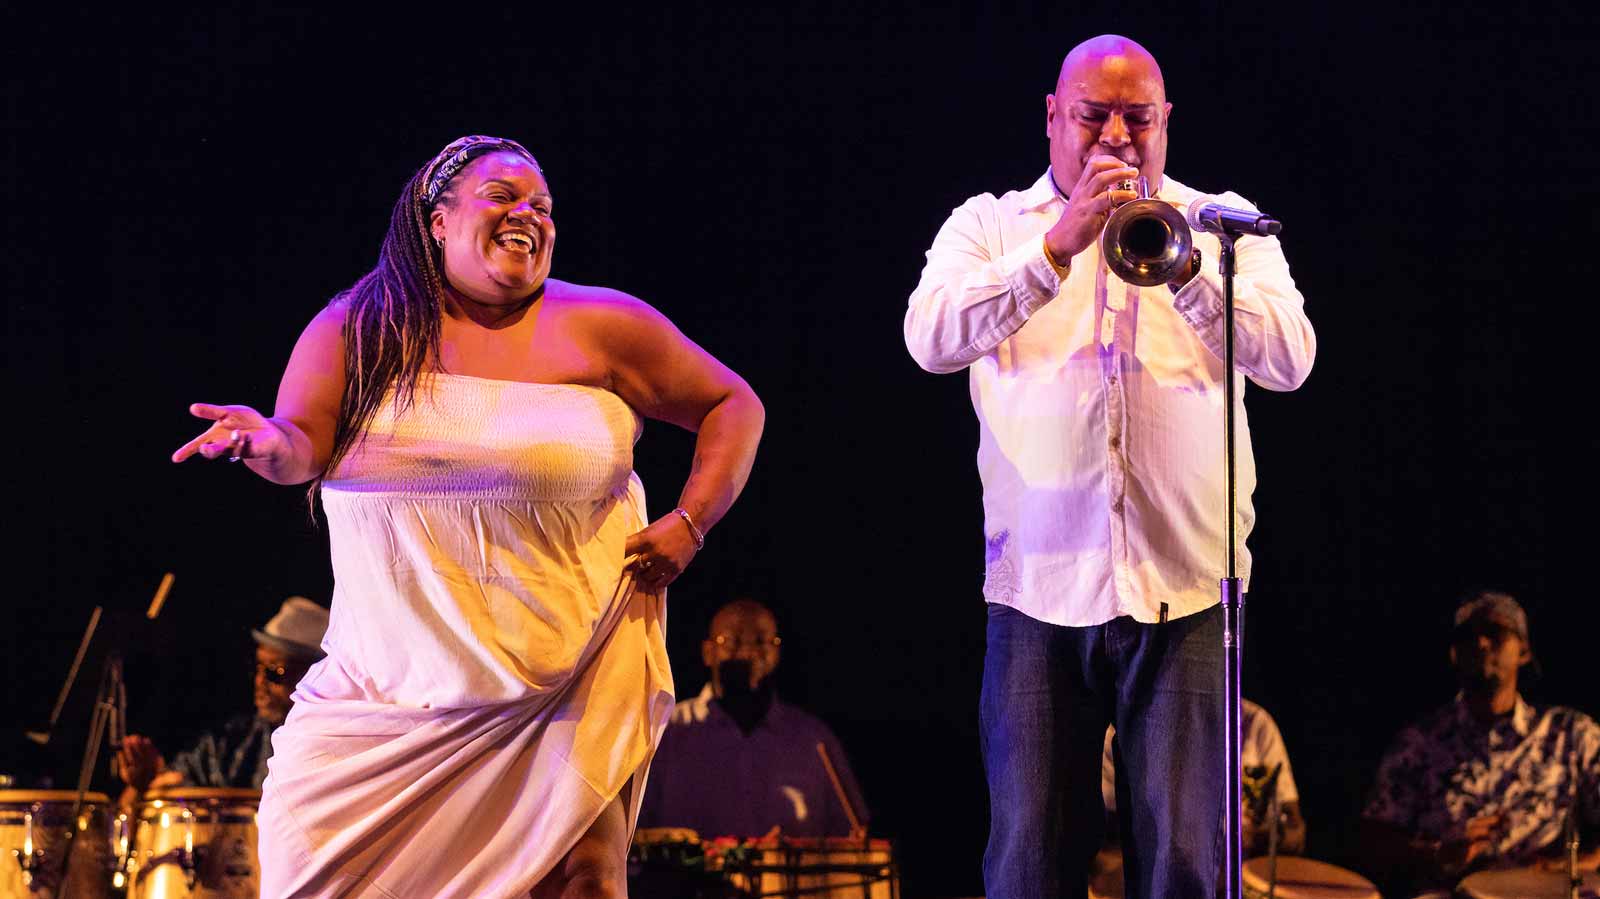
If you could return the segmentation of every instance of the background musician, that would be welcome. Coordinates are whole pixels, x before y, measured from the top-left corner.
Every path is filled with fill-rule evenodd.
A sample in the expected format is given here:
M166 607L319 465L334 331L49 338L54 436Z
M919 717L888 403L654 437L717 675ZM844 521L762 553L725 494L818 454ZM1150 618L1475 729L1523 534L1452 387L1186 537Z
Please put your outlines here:
M1241 757L1246 795L1242 808L1243 851L1246 858L1266 854L1269 849L1270 833L1268 811L1271 795L1265 789L1274 769L1278 769L1275 787L1280 809L1281 828L1277 847L1280 854L1297 855L1306 849L1306 823L1301 812L1298 792L1286 747L1277 724L1269 713L1257 703L1243 698L1241 724L1242 728ZM1115 727L1107 728L1102 763L1102 796L1108 817L1108 837L1115 839L1119 831L1115 821L1117 802L1114 756Z
M687 827L704 837L765 835L777 827L784 836L815 837L852 835L852 818L844 808L816 746L821 743L863 829L868 815L857 782L839 741L823 721L777 698L773 674L779 664L781 643L774 614L762 604L746 597L726 604L715 615L701 650L711 678L699 695L678 703L653 762L640 816L640 827Z
M328 624L328 610L304 597L294 595L283 602L279 610L261 629L250 632L256 644L254 666L254 712L233 717L220 727L203 733L193 746L168 762L147 736L127 734L117 758L117 772L126 785L119 800L123 808L130 809L141 794L150 789L183 786L260 789L267 772L267 761L271 754L271 734L284 721L292 705L292 691L311 665L323 656L320 644Z
M1592 718L1574 709L1556 706L1540 708L1528 703L1518 691L1519 672L1533 661L1526 614L1513 596L1483 590L1468 596L1455 612L1449 658L1461 688L1455 699L1400 732L1381 761L1372 795L1363 812L1362 844L1385 895L1407 895L1420 890L1453 887L1463 875L1482 869L1533 865L1564 871L1567 865L1563 837L1570 815L1581 834L1580 870L1594 871L1600 863L1600 729Z

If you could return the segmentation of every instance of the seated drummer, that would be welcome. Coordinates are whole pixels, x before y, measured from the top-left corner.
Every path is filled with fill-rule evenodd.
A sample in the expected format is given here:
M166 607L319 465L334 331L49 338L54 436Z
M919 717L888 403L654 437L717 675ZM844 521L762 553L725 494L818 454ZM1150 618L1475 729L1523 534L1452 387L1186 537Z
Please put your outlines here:
M1533 661L1526 614L1518 602L1505 593L1485 591L1470 594L1456 611L1449 657L1462 689L1453 701L1401 731L1381 761L1374 790L1363 812L1362 841L1365 856L1385 895L1408 895L1425 890L1453 888L1464 875L1488 868L1537 866L1554 871L1566 871L1564 830L1573 814L1581 837L1580 871L1600 868L1600 729L1592 718L1568 707L1533 707L1518 692L1518 672Z
M117 758L117 772L126 785L118 802L125 809L131 809L139 796L149 789L185 786L260 789L271 753L270 735L284 721L292 705L291 694L310 666L325 655L319 647L330 617L327 609L304 597L295 596L285 600L277 614L260 630L251 630L255 642L254 713L235 716L217 730L203 734L192 748L176 755L170 765L147 737L127 734Z
M777 624L771 611L756 601L741 598L722 607L712 619L709 635L702 643L702 657L711 679L698 696L678 703L650 769L639 822L640 827L687 827L707 839L723 836L758 837L777 831L791 837L850 836L853 828L816 746L822 744L863 828L867 814L854 776L836 736L822 721L776 697L773 674L780 658Z
M1263 707L1247 699L1241 699L1241 727L1243 734L1240 751L1245 796L1240 810L1243 852L1245 858L1268 854L1270 841L1270 795L1263 790L1276 769L1276 791L1279 804L1280 826L1277 849L1280 854L1299 855L1305 851L1306 825L1301 813L1298 794L1285 744L1274 720ZM1102 797L1108 820L1108 838L1119 840L1115 783L1114 746L1115 727L1107 727L1102 764Z
M1305 851L1306 829L1285 744L1274 720L1261 706L1247 699L1241 699L1241 727L1243 735L1240 751L1244 790L1241 812L1241 828L1244 858L1267 855L1271 849L1270 814L1271 794L1264 790L1277 770L1275 785L1279 806L1280 827L1277 848L1280 855L1300 855ZM1107 727L1102 759L1102 799L1106 814L1106 838L1091 865L1091 896L1121 896L1124 889L1121 827L1117 812L1115 749L1115 727Z

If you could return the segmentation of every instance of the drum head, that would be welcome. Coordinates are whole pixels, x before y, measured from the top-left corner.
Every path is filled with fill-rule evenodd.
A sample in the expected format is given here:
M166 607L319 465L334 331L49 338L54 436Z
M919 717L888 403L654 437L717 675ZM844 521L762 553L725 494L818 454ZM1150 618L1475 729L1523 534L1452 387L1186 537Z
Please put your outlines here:
M1276 861L1276 896L1280 899L1379 899L1379 894L1372 882L1355 872L1327 863L1295 856L1279 856ZM1263 896L1267 893L1271 871L1268 857L1259 857L1244 861L1242 880L1246 890Z
M0 790L0 805L30 805L36 803L64 803L69 806L75 802L78 794L75 790ZM84 794L84 804L107 806L111 800L106 794L94 792Z
M160 801L176 803L195 803L213 801L220 801L230 803L259 803L262 793L258 790L239 788L221 788L175 787L148 791L143 797L145 801Z
M1472 899L1568 899L1570 884L1566 872L1552 872L1529 868L1482 871L1469 876L1458 885L1458 893ZM1600 895L1600 874L1590 873L1583 875L1581 896Z
M634 835L633 844L641 846L650 846L670 844L698 844L700 840L698 833L694 830L687 828L664 827L654 828L637 828Z
M1120 846L1104 845L1096 852L1088 889L1088 899L1122 899L1125 895L1124 860Z

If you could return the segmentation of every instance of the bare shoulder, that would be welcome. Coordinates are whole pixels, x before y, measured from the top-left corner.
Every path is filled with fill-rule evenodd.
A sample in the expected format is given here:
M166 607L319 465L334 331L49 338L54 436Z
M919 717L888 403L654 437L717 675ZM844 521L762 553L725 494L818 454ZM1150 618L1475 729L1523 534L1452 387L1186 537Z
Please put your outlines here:
M336 299L319 310L306 325L296 342L289 364L289 372L304 374L313 370L320 371L343 370L344 328L347 306L343 301Z
M344 383L344 326L347 304L337 299L320 309L303 329L294 347L280 383L276 414L294 421L307 433L325 436L331 441L333 423L336 419Z
M342 299L336 299L319 310L311 319L303 330L299 342L304 345L319 347L342 347L344 327L348 306Z
M546 290L546 304L559 306L563 313L601 322L616 322L658 320L663 318L660 312L643 300L622 291L604 287L576 284L549 278Z
M348 304L341 298L336 298L324 306L313 316L304 329L302 339L340 339L348 310Z
M602 344L614 345L657 337L676 330L663 314L646 302L625 292L609 288L576 284L550 279L546 289L546 314L555 313L578 331Z

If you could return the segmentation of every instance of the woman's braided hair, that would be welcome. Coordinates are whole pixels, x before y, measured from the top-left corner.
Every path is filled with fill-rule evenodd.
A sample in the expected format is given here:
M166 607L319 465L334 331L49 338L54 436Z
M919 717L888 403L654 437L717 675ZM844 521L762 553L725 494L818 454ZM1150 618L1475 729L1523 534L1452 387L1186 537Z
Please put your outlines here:
M494 151L509 150L527 158L537 169L537 163L523 145L508 139L473 134L452 142L412 176L394 207L376 266L349 288L334 297L330 305L345 307L343 368L345 377L331 454L322 474L310 484L311 496L358 442L392 389L397 412L411 407L422 370L438 360L442 317L443 250L431 240L429 219L436 206L452 202L451 182L474 159Z

